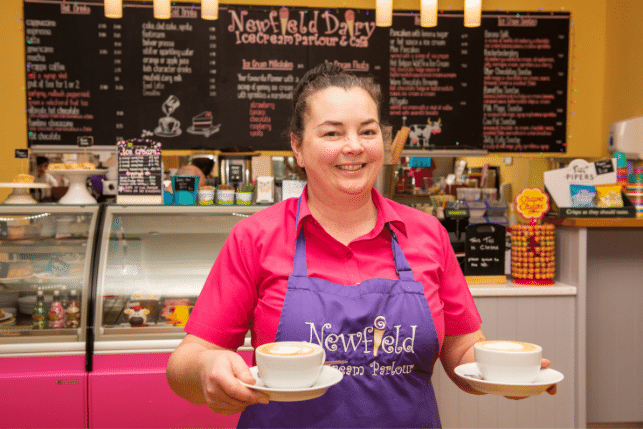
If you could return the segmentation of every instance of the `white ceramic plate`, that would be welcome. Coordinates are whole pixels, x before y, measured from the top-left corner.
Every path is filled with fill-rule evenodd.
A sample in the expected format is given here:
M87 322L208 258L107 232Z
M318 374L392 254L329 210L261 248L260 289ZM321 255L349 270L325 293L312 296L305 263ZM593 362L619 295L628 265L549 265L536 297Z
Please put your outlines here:
M45 189L50 188L52 187L48 184L42 183L35 183L31 182L33 183L0 183L0 188L4 188L25 189Z
M30 275L30 276L21 277L7 278L0 278L0 283L9 284L13 284L20 283L24 280L31 278L34 275Z
M455 368L455 373L466 381L472 388L485 393L507 396L524 397L539 395L543 393L552 385L558 383L564 379L563 374L550 368L542 369L534 382L526 384L516 383L499 383L483 380L475 363L467 363L459 366Z
M241 382L241 383L250 388L266 393L271 401L282 402L293 402L313 399L321 396L327 392L328 388L342 381L343 375L338 369L328 366L324 366L315 385L304 389L283 389L269 388L265 386L258 373L258 368L255 366L250 368L251 373L257 382L254 386Z
M4 311L4 316L0 318L0 322L2 322L12 318L16 315L12 313L7 311Z

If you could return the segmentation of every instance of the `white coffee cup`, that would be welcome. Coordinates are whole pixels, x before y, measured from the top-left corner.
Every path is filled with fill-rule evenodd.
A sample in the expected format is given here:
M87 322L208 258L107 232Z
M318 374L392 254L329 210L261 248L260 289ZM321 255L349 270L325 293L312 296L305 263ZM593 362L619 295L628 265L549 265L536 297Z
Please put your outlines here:
M255 349L256 361L260 378L267 387L279 389L301 389L313 386L321 373L326 357L324 349L319 345L307 342L285 341L265 344Z
M542 352L542 348L537 345L529 343L514 341L487 341L479 342L474 345L474 353L475 361L483 379L491 382L517 384L520 383L530 383L534 381L540 372L541 368Z

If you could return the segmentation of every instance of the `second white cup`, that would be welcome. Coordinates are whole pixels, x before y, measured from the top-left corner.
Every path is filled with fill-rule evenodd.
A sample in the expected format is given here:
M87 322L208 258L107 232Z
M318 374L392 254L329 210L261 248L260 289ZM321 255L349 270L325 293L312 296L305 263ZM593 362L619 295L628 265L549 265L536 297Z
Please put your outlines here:
M533 382L540 373L542 356L542 348L537 345L529 343L513 341L485 341L474 344L474 355L476 364L482 376L483 380L499 383L503 383L516 384Z

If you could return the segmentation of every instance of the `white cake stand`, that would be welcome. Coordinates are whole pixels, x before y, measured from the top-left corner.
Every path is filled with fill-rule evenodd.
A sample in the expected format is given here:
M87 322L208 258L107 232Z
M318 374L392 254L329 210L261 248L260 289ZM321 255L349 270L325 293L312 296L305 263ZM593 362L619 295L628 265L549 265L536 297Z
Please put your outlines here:
M86 183L88 177L99 175L106 173L108 169L96 169L92 170L80 169L68 169L66 170L47 170L53 175L65 176L70 181L68 189L64 196L57 202L60 204L96 204L97 202L95 198L88 192Z
M52 187L48 184L42 183L0 183L0 188L13 188L13 191L3 203L6 204L35 204L39 203L30 195L29 189L47 189Z

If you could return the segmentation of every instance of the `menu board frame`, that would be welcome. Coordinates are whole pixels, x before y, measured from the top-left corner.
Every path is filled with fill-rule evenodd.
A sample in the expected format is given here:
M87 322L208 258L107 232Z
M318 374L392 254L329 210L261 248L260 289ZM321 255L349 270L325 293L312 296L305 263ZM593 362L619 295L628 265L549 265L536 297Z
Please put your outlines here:
M480 149L492 152L566 153L566 144L571 14L567 12L483 12L481 27L464 28L462 11L440 11L437 28L421 28L418 11L396 11L392 27L375 27L374 10L362 9L234 5L221 5L217 22L200 19L200 3L173 4L171 20L154 20L151 5L125 0L122 20L105 19L101 0L72 3L59 0L24 0L28 143L30 148L77 147L76 136L95 136L94 150L115 145L119 141L138 137L158 139L166 150L210 150L241 146L259 150L290 150L285 131L291 110L289 95L305 71L322 61L331 61L359 75L371 74L383 89L383 123L411 128L406 149Z

